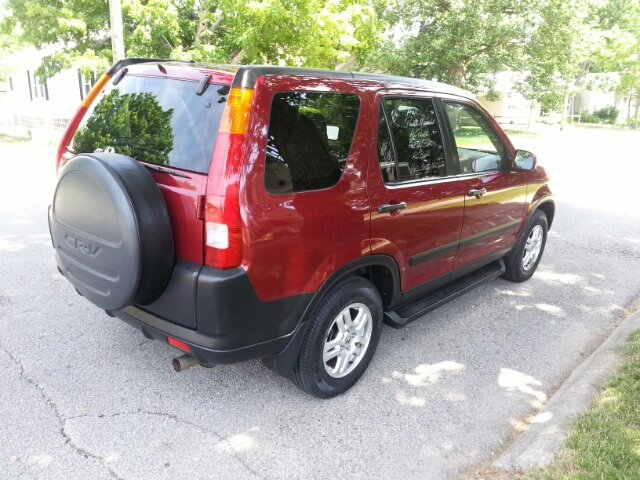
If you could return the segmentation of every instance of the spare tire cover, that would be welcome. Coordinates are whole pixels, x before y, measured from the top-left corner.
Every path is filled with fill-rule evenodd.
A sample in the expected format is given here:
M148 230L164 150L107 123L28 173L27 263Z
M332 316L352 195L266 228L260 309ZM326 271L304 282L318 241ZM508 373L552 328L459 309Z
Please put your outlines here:
M117 310L133 304L146 304L156 299L161 293L169 279L173 262L173 240L170 220L163 197L156 183L145 167L130 157L114 153L96 153L76 155L61 169L49 215L50 230L57 261L64 275L84 297L102 309Z

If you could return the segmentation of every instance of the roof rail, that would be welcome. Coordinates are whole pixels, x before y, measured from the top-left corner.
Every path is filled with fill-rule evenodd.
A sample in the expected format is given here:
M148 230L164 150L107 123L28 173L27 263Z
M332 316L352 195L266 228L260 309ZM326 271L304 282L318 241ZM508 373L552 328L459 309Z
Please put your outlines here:
M135 64L144 63L156 63L154 62L163 63L171 62L190 63L196 63L192 60L187 61L183 60L163 59L139 58L127 58L116 62L112 65L106 73L107 75L112 76L119 70L127 66Z

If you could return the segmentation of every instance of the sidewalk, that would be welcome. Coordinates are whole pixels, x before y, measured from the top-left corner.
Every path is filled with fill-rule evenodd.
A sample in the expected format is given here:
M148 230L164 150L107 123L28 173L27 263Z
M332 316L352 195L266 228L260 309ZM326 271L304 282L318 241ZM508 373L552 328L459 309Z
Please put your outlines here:
M640 328L640 309L621 320L619 325L605 342L575 370L539 413L534 417L528 430L523 433L507 448L492 465L512 473L531 470L536 467L544 468L552 461L557 450L563 445L572 421L589 407L596 394L601 383L610 376L616 365L617 360L616 349L624 344L631 333ZM634 304L637 309L640 304L640 300Z

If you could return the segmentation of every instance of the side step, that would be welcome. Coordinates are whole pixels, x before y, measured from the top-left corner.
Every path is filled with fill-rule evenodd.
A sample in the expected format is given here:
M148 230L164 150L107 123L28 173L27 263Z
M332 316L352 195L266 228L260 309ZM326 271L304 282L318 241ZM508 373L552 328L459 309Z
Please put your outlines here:
M458 297L470 290L479 286L501 275L505 270L504 260L500 259L489 264L446 285L440 289L416 298L408 303L401 305L390 311L384 312L384 322L388 325L395 328L401 328L425 314Z

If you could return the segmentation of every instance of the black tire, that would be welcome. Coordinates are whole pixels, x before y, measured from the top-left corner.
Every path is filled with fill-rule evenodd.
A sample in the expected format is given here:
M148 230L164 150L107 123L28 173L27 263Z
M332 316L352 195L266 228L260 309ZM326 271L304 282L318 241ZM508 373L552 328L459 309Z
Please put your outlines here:
M145 167L130 157L113 153L96 153L76 155L61 169L55 191L53 203L49 210L49 226L58 264L63 274L83 296L104 310L117 310L135 304L147 304L156 299L167 284L173 264L173 238L170 220L164 200L158 186Z
M312 396L323 399L335 397L351 388L362 376L370 363L379 342L382 326L383 317L382 304L378 291L368 280L358 276L348 276L332 287L320 302L314 311L309 321L309 326L305 337L291 378L294 384ZM348 307L356 305L365 305L371 314L371 332L368 344L355 366L346 375L339 378L335 378L327 372L323 358L323 349L326 341L333 332L338 315ZM353 346L357 349L355 340Z
M547 218L544 212L540 210L536 210L530 219L513 249L505 259L505 263L506 269L503 277L508 280L518 283L528 280L533 274L537 268L543 254L546 243L548 228L548 223ZM534 229L539 226L542 229L542 236L540 249L534 262L526 268L525 261L525 249L528 240Z

